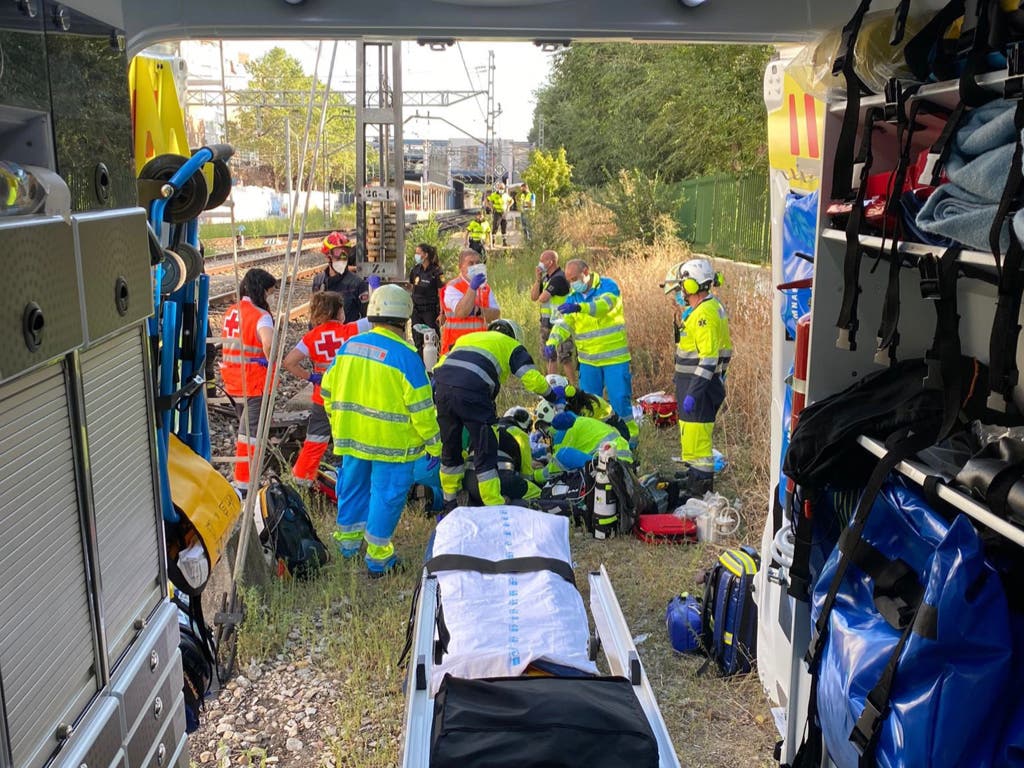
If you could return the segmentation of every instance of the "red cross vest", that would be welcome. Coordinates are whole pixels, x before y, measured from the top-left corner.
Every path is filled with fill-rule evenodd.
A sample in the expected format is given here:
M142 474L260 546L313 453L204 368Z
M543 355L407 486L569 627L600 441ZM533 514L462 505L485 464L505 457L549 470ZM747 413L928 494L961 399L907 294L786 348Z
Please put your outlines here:
M244 299L231 307L224 316L222 338L240 341L241 345L224 345L222 352L221 373L226 391L232 396L242 396L249 397L262 396L264 392L267 369L265 365L250 361L264 357L264 350L257 331L257 326L261 318L269 313L253 304L250 300Z
M480 315L458 318L454 316L453 310L446 306L444 307L445 323L442 330L442 343L441 354L446 354L459 337L475 332L487 330L487 321ZM475 306L481 309L488 307L490 303L490 286L485 283L476 291ZM461 276L447 284L464 295L469 289L469 282Z
M335 320L331 320L315 327L302 337L302 341L307 350L315 373L324 374L334 361L337 353L347 340L358 333L358 322L345 323ZM312 399L314 403L324 405L320 385L316 383L313 390Z

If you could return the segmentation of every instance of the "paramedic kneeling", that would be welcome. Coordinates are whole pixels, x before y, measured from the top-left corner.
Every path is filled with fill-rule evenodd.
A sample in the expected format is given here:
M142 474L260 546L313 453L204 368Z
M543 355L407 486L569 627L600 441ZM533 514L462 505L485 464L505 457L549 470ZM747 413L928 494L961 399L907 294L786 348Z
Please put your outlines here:
M682 308L682 321L675 361L675 385L679 414L682 460L688 467L688 494L699 497L713 489L714 466L712 438L715 417L725 398L725 376L732 353L728 319L724 306L710 293L712 287L722 282L706 259L693 259L670 268L663 285L666 294L675 294L675 300Z
M372 330L352 337L340 350L334 363L322 378L321 392L330 422L335 454L345 457L338 478L338 530L333 534L342 555L347 558L357 556L364 538L367 544L365 558L370 577L382 576L400 565L391 540L412 483L415 461L425 454L431 457L429 468L437 465L440 447L437 418L424 365L415 348L404 339L405 326L412 313L412 300L406 291L397 285L383 285L372 293L367 311Z
M457 506L456 498L462 487L466 468L463 456L463 429L467 430L481 501L487 506L504 504L498 471L498 441L492 426L497 420L495 401L501 386L513 374L526 388L550 401L564 401L564 389L550 387L524 346L522 329L513 321L500 319L490 323L489 330L462 336L434 369L434 390L442 441L440 479L445 501L444 513Z
M545 401L539 401L534 416L536 428L550 436L552 462L535 472L535 480L541 484L551 476L566 471L583 469L588 463L596 458L602 446L609 442L616 448L616 458L632 465L633 457L628 443L616 429L596 419L577 415L569 411L558 413Z

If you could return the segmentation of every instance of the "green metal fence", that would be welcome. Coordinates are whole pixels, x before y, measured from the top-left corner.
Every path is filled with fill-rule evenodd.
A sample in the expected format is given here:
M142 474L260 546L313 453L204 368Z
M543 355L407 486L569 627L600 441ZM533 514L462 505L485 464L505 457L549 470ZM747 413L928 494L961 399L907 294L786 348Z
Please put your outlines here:
M770 259L770 212L767 173L755 173L738 177L721 175L685 181L679 186L684 200L677 213L681 237L690 242L695 251L756 263L767 263Z

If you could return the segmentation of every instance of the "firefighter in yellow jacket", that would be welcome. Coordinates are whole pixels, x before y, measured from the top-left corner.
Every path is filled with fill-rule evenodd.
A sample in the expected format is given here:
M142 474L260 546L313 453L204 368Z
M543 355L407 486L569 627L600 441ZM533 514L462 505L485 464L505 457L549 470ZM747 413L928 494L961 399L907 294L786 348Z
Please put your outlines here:
M732 347L727 314L722 304L709 291L722 281L706 259L693 259L670 268L663 285L666 294L675 294L675 299L682 309L680 336L675 358L675 384L680 426L682 459L688 466L688 490L690 495L699 496L713 489L713 468L712 435L715 417L725 397L725 377L732 353Z
M335 454L345 457L338 475L338 530L333 534L343 557L357 556L364 538L367 544L365 558L370 577L382 576L400 565L391 540L413 481L414 462L426 453L430 458L429 471L438 466L441 446L436 412L425 368L414 347L404 339L404 329L413 309L410 295L398 285L383 285L371 294L367 317L373 328L348 340L321 381L321 392L330 422Z

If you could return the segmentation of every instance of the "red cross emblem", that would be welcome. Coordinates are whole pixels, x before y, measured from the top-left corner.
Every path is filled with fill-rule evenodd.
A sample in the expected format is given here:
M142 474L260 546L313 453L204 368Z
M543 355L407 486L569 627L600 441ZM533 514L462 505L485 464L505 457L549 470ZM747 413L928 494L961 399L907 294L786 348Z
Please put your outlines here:
M240 328L239 313L238 309L232 309L226 317L224 321L224 329L229 337L238 337Z
M326 360L332 360L335 356L339 348L343 345L345 340L336 336L333 330L324 330L314 345L315 351L320 358Z

